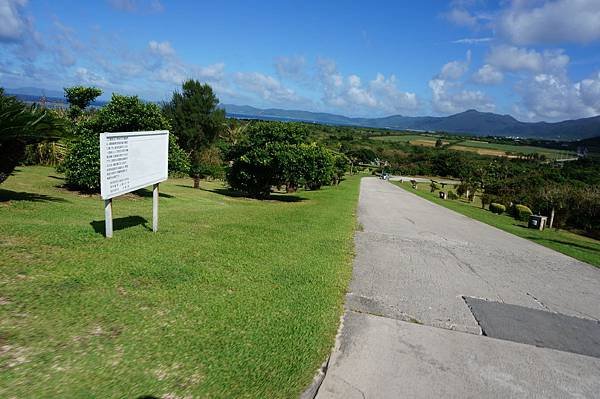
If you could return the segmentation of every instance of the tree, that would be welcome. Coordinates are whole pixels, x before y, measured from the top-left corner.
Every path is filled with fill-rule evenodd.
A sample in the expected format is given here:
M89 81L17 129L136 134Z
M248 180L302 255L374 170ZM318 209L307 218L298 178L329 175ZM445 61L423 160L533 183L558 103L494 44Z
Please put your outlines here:
M73 187L87 191L96 192L100 187L100 161L99 132L120 132L154 130L166 130L170 128L169 122L156 104L145 103L136 96L122 96L114 93L110 102L95 114L77 121L75 128L75 138L68 145L68 153L61 167L64 170L67 184ZM187 157L178 145L175 137L170 134L169 145L169 174L177 174L190 169Z
M72 118L75 118L81 115L81 114L89 105L93 101L102 94L102 90L94 87L75 86L68 88L64 88L65 96L70 106L70 114Z
M438 138L435 143L435 147L437 148L441 148L443 146L443 142L442 139Z
M170 102L164 105L163 110L171 122L173 133L177 136L179 144L189 154L191 165L189 172L194 181L194 188L199 188L202 175L202 151L210 146L222 131L225 120L225 111L217 108L219 101L209 84L203 84L195 80L188 80L183 83L181 92L175 91Z
M36 105L27 106L13 97L5 96L2 88L0 88L0 184L5 181L15 168L24 158L27 144L32 144L55 141L65 136L67 131L65 121L56 116L52 111L41 108Z
M316 144L306 144L307 136L307 130L305 125L298 123L270 122L254 122L248 127L246 136L236 145L232 147L229 158L233 160L227 175L227 179L232 188L239 190L250 196L258 198L265 198L269 196L273 186L286 186L286 192L295 192L302 184L311 189L318 189L323 185L332 183L334 172L334 158L332 153L323 146Z

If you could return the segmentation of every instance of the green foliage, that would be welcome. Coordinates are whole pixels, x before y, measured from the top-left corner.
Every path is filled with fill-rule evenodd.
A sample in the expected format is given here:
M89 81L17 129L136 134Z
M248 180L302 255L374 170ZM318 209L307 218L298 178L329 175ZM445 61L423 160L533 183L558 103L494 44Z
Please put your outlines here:
M512 215L517 219L522 221L526 221L530 218L528 217L534 214L533 213L530 208L524 205L520 204L517 204L512 207L511 212L512 210Z
M173 132L177 137L180 145L190 156L191 166L189 170L190 177L194 178L194 187L199 187L199 180L205 174L207 165L203 165L202 151L210 146L225 128L225 111L217 108L219 101L208 84L203 84L195 80L188 80L183 83L181 92L174 92L171 101L163 106L163 111L172 124Z
M189 157L185 151L177 144L177 138L173 134L169 134L169 148L168 161L169 175L175 177L182 177L188 175L190 168L190 161Z
M430 187L430 192L435 192L435 191L440 189L439 185L436 182L432 181L431 180Z
M349 160L347 156L342 153L333 153L334 161L334 184L338 184L343 178L348 169L349 165Z
M68 150L64 143L59 141L60 142L46 142L27 145L25 152L25 157L22 162L27 165L58 166L64 159Z
M68 88L64 88L65 96L70 106L69 112L71 117L74 118L80 116L83 111L87 108L89 104L102 94L102 90L94 87L75 86Z
M494 213L499 214L501 214L505 212L506 210L506 206L503 205L498 203L491 203L489 206L489 210Z
M442 147L443 146L443 142L442 139L438 138L435 143L435 147L438 148Z
M25 159L27 145L55 141L67 135L66 122L53 113L36 105L27 106L13 97L4 95L4 91L0 87L0 184L5 181L19 163Z
M493 201L493 196L487 193L483 193L481 196L481 200L482 208L485 208L485 206L492 203Z
M198 176L203 179L209 177L215 179L220 179L224 177L224 172L223 163L219 149L215 145L202 150L199 155L199 161L196 165L192 166L193 170L190 174L194 176Z
M153 130L167 130L171 126L157 105L143 102L136 96L124 96L113 94L111 101L92 116L80 119L75 125L75 139L68 143L68 153L65 160L61 166L65 173L67 185L86 191L97 192L100 187L100 165L99 132L119 132ZM188 166L185 154L178 146L174 137L169 141L169 173L178 173L187 172Z
M239 190L251 196L259 198L265 198L270 194L272 186L280 186L285 185L288 192L294 192L301 184L311 189L317 189L326 184L330 184L335 177L334 160L334 154L319 144L306 144L307 132L305 125L297 123L271 122L254 122L247 129L245 138L231 149L230 158L234 161L227 174L228 181L232 188Z
M447 197L450 200L456 200L460 197L452 190L448 190Z
M318 189L325 185L331 184L335 176L334 161L334 157L332 153L323 146L314 143L310 144L300 144L299 149L302 159L303 165L305 169L304 178L305 184L309 189L314 190Z

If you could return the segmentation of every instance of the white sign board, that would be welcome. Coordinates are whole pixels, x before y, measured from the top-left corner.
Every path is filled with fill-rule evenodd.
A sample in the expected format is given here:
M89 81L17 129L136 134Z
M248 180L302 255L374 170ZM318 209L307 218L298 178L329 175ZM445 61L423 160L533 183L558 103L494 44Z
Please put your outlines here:
M151 185L164 181L168 178L168 149L169 131L147 131L145 132L113 132L100 134L101 197L106 200Z

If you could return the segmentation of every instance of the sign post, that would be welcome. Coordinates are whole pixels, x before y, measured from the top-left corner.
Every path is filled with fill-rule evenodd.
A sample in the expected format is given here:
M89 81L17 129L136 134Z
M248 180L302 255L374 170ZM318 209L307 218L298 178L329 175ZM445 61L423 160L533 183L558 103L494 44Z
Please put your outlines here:
M158 229L158 210L159 188L159 183L157 183L153 185L153 232L156 232Z
M168 153L169 131L147 131L143 132L122 132L100 133L101 196L104 201L105 215L105 233L107 238L111 238L113 233L112 212L112 198L151 185L153 186L153 219L152 228L155 233L158 229L158 211L159 183L168 179Z

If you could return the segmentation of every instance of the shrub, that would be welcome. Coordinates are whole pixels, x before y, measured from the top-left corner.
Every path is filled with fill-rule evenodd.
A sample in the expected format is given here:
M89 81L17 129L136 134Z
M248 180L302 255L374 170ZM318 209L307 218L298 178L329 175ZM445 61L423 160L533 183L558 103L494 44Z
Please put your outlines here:
M530 208L524 205L519 204L517 204L512 207L513 215L516 219L523 221L527 221L529 218L533 213Z
M311 144L301 144L299 148L304 168L304 173L303 177L306 185L310 190L315 190L319 189L324 185L331 184L335 173L334 166L334 158L332 152L323 146L313 143Z
M506 211L506 207L504 205L496 203L491 203L489 206L489 210L494 213L499 214L501 214L505 212Z
M457 200L459 198L457 194L453 191L452 190L448 190L447 197L450 200Z
M157 105L143 102L136 96L124 96L113 94L111 101L91 117L79 119L75 127L75 139L68 144L68 152L61 167L65 174L67 184L75 188L93 192L99 191L100 185L100 163L99 132L119 132L169 129L169 124ZM173 174L187 173L189 168L186 155L177 144L175 138L170 135L169 150L169 172Z
M27 145L46 142L56 141L67 134L67 128L64 120L52 112L34 105L28 106L13 97L4 95L3 89L0 87L0 184L13 172L15 166L25 159Z
M258 198L266 198L270 193L272 186L281 186L285 185L288 192L294 192L301 184L310 189L318 189L323 185L332 183L334 175L334 155L322 145L303 143L307 136L306 128L302 124L277 122L255 122L248 129L248 133L244 140L231 148L231 158L233 162L227 174L227 179L232 188L242 191L250 196Z

